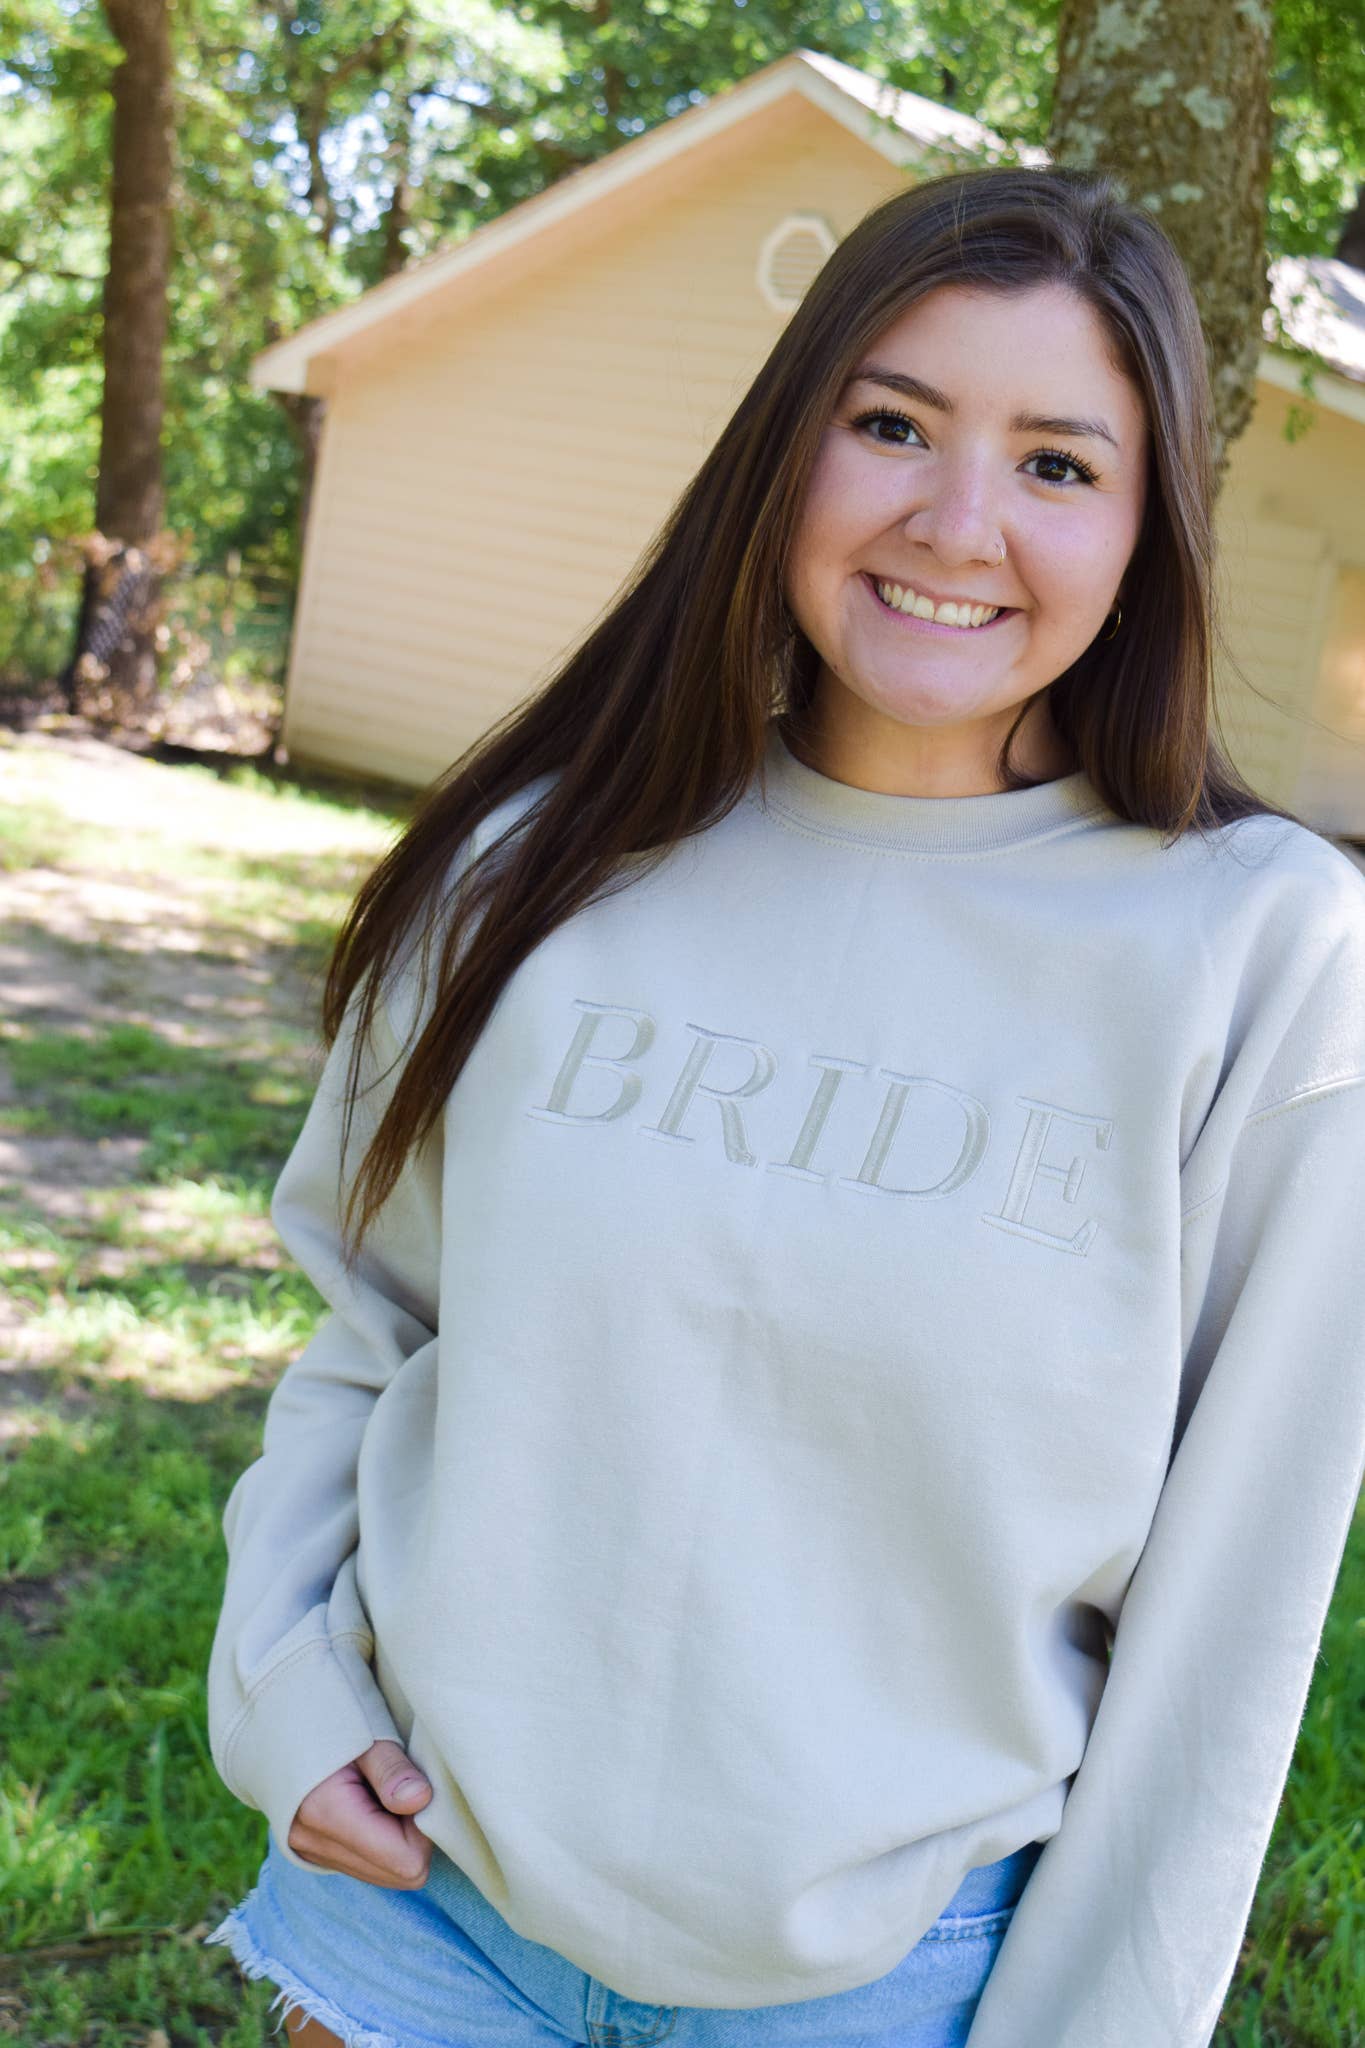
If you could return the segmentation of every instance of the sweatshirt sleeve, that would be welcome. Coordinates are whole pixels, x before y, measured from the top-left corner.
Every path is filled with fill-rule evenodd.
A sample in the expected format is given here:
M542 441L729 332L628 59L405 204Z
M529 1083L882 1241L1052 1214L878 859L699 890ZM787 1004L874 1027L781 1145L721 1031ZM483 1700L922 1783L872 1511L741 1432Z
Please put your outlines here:
M1196 1158L1182 1214L1183 1373L1172 1457L1148 1537L1120 1610L1105 1687L1059 1829L1034 1867L976 2011L968 2048L1207 2048L1228 1991L1301 1724L1325 1619L1365 1475L1365 1022L1365 914L1356 908L1357 940L1338 952L1334 1002L1314 1027L1306 1005L1288 1033L1269 1086L1256 1087L1214 1174ZM1310 1042L1317 1053L1306 1073L1299 1057Z
M271 1394L260 1456L240 1476L225 1505L223 1527L228 1553L225 1593L211 1651L207 1685L210 1750L223 1783L244 1803L265 1813L284 1857L302 1866L286 1837L304 1794L381 1737L401 1739L371 1669L372 1635L355 1579L358 1526L356 1475L362 1435L379 1396L401 1366L436 1339L440 1250L441 1124L413 1155L364 1241L356 1270L348 1275L341 1256L342 1103L355 1022L349 1014L326 1062L302 1130L277 1184L270 1213L283 1243L323 1296L330 1312ZM390 1014L377 1005L344 1162L349 1185L393 1089L401 1047Z

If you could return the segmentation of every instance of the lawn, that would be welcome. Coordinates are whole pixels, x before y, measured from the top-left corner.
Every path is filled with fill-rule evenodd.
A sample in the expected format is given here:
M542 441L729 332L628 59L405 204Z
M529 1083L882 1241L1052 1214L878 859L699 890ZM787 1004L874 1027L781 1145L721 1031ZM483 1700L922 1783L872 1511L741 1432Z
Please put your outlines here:
M327 943L357 881L394 831L394 814L331 793L148 763L87 743L0 735L0 967L7 990L0 1053L0 1614L0 2035L32 2048L257 2048L270 2034L271 1986L243 1983L228 1955L201 1938L251 1883L265 1846L265 1823L222 1789L207 1754L203 1678L223 1575L220 1512L234 1478L255 1454L268 1390L314 1326L320 1303L271 1235L268 1192L303 1114L316 1068L315 1001ZM1217 2048L1365 2048L1365 1518L1357 1520Z
M316 1002L327 943L357 882L395 829L392 815L237 773L165 768L93 745L0 737L0 964L7 992L0 1032L0 1591L0 2035L33 2048L105 2044L254 2048L270 2036L272 1986L243 1983L227 1954L201 1938L251 1881L265 1846L265 1823L220 1787L206 1748L203 1673L222 1585L221 1510L232 1481L255 1454L268 1389L314 1328L320 1305L312 1287L284 1257L268 1224L268 1192L303 1116L316 1068Z

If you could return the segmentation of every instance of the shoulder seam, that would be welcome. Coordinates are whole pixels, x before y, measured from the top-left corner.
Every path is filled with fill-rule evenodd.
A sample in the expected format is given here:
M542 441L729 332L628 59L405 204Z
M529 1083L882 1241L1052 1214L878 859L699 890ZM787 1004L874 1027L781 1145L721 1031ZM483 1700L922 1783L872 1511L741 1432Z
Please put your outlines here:
M1305 1086L1247 1115L1239 1128L1239 1132L1248 1125L1292 1110L1306 1103L1365 1083L1365 1072L1355 1072ZM1224 1176L1218 1185L1179 1212L1179 1221L1182 1226L1208 1206L1226 1188L1229 1176Z
M1306 1085L1248 1114L1243 1121L1243 1126L1272 1116L1324 1095L1365 1083L1365 1073L1354 1072Z

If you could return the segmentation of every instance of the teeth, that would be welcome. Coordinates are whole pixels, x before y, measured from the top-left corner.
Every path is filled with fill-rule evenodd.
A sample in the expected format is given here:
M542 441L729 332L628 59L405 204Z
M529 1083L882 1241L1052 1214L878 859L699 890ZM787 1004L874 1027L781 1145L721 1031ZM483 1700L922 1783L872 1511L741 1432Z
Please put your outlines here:
M884 602L907 613L937 622L969 629L977 628L997 616L1000 608L956 603L952 601L945 601L937 606L926 597L919 596L910 589L896 584L890 585L878 582L875 587Z

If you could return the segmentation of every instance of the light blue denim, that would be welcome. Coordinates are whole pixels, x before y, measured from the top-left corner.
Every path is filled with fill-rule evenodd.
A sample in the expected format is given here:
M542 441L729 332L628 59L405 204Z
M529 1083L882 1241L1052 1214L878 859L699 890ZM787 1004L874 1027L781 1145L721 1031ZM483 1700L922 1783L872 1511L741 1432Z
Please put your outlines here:
M227 1946L246 1975L276 1983L281 2017L297 2006L353 2048L646 2048L667 2042L669 2048L962 2048L1014 1910L1043 1845L1031 1842L998 1862L970 1870L944 1912L889 1975L836 1995L747 2009L654 2006L625 1999L551 1949L518 1936L458 1865L434 1847L426 1886L414 1892L377 1887L335 1872L303 1870L280 1856L273 1835L256 1886L206 1939Z

